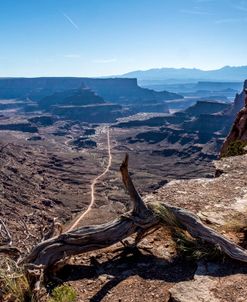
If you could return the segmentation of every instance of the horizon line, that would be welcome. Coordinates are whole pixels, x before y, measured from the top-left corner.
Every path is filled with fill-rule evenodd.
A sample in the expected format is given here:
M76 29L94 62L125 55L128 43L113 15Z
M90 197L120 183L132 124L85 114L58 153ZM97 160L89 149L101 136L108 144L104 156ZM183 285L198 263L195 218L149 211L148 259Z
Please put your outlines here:
M209 71L215 71L220 70L224 68L247 68L247 65L224 65L224 66L213 69L205 69L194 67L154 67L146 69L138 69L129 71L122 73L111 75L94 75L90 76L84 75L43 75L17 76L0 76L0 79L23 78L118 78L130 73L141 72L145 72L153 70L171 69L178 70L183 69L194 70L198 70L206 72Z

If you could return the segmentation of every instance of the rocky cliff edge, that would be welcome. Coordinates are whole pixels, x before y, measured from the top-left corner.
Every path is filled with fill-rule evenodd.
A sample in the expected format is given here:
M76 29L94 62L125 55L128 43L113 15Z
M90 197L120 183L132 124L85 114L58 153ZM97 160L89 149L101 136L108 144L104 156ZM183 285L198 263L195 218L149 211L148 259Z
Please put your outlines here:
M189 210L196 214L207 224L216 229L229 238L241 244L241 241L245 235L245 226L247 226L247 154L242 156L228 157L215 162L216 172L216 177L212 179L176 180L172 181L152 194L146 196L145 202L164 201ZM246 301L247 291L247 266L242 265L240 270L238 265L232 262L228 263L226 260L226 263L210 262L199 262L193 280L179 282L170 289L170 301L181 302L211 302Z

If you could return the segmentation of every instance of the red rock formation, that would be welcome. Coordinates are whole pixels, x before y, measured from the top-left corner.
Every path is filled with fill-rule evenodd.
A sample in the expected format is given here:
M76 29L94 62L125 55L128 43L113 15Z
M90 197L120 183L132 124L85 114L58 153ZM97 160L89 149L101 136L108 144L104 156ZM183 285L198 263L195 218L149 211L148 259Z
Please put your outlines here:
M226 153L230 144L235 141L239 140L240 141L246 141L247 143L247 88L245 88L244 91L244 106L239 112L232 127L230 132L225 141L220 152L220 157L224 156Z

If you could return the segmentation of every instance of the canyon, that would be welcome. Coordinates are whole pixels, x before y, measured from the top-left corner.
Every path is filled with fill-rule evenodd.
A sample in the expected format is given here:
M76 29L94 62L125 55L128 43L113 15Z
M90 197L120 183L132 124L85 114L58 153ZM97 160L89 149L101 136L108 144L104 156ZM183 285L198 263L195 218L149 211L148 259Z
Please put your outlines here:
M231 190L231 178L236 180L235 189L239 178L244 172L245 156L227 159L215 164L221 146L231 128L237 114L244 104L244 92L238 93L233 103L199 99L191 106L183 110L170 114L163 94L147 91L136 87L136 81L130 81L134 92L116 92L115 83L107 99L100 87L101 79L97 84L102 94L93 85L89 88L90 81L73 87L72 80L61 82L55 78L51 88L50 82L38 92L38 85L46 83L44 79L37 84L35 79L31 95L29 83L24 89L19 82L9 83L7 96L7 87L2 93L0 120L1 206L0 210L15 241L23 242L21 248L28 248L31 244L19 224L20 216L32 233L38 236L40 231L40 225L50 225L55 217L62 224L64 230L71 228L74 222L77 226L96 225L113 220L130 209L131 205L119 178L119 166L126 152L130 155L131 174L138 189L147 202L155 200L166 200L190 210L199 216L210 225L218 221L219 228L225 225L226 217L230 217L229 211L234 208L232 220L239 218L245 222L245 213L240 218L239 213L244 205L244 190ZM129 255L127 263L116 250L121 244L114 246L107 250L86 254L73 260L73 263L65 267L60 276L65 281L74 275L72 283L85 301L114 301L113 298L128 301L126 290L131 288L131 298L135 299L140 293L140 288L148 292L143 301L193 301L184 294L186 286L197 287L206 291L202 284L209 279L200 277L201 271L206 274L201 263L177 261L170 255L177 255L172 242L166 242L167 234L160 230L144 240L141 247L152 247L153 257L142 251L137 254ZM227 282L233 287L235 280L228 276L231 265L230 261L225 270ZM145 106L149 106L153 101L155 106L162 103L162 110L154 112L154 107L147 113ZM245 274L236 263L234 267L236 274ZM244 234L242 228L235 241L240 242ZM217 291L215 301L225 301ZM242 200L233 204L229 207L230 199ZM94 267L90 261L97 258L98 263ZM216 279L222 267L217 264ZM216 282L212 277L209 281L213 288ZM136 109L143 104L145 113ZM109 154L109 140L111 144L111 161ZM209 271L213 270L215 265L210 263ZM105 292L104 287L107 283L110 289ZM225 233L231 238L232 230ZM214 198L218 200L218 206L214 205ZM81 272L81 262L86 272ZM103 115L100 107L106 107ZM195 277L196 282L188 283ZM109 127L108 136L105 127ZM221 196L225 201L219 202ZM212 298L212 293L206 293ZM246 81L243 88L247 88ZM221 211L219 217L217 209Z

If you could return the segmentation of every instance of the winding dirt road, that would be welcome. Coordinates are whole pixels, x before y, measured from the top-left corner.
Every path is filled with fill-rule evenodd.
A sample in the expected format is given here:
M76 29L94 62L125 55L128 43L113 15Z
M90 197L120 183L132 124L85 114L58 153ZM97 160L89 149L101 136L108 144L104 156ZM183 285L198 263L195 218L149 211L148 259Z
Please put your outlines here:
M112 163L111 145L110 138L110 132L108 127L107 130L107 141L108 159L108 163L105 169L101 174L94 178L92 182L90 187L91 189L91 201L87 209L80 215L69 229L68 231L72 231L73 229L77 227L80 222L91 209L94 203L95 199L95 186L99 179L106 175L110 168Z

